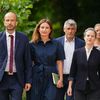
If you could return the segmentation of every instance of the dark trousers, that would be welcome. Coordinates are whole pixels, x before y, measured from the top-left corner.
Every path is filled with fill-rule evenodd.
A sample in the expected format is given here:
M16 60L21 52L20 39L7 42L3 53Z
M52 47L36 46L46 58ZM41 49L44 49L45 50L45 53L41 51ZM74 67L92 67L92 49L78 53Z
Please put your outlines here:
M100 100L100 90L92 91L90 93L86 94L82 91L76 90L75 91L75 100Z
M21 85L19 83L17 79L17 78L16 74L12 75L9 75L6 73L5 72L2 80L0 83L0 100L22 100L22 95L23 89Z
M87 81L86 88L84 91L75 89L75 100L100 100L100 89L94 90L92 90L90 86L89 81Z
M73 96L68 96L66 92L67 92L68 86L68 79L69 75L65 75L64 73L63 78L63 83L64 81L63 85L64 83L64 87L59 89L57 89L57 94L56 98L58 98L55 100L65 100L64 97L66 94L66 100L74 100Z

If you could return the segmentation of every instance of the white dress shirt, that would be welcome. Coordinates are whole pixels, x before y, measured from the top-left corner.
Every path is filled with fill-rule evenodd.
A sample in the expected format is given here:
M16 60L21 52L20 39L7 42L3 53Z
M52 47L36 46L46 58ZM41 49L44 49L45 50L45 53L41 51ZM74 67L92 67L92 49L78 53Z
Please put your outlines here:
M91 52L93 48L93 47L89 49L88 50L85 46L86 51L87 59L88 60Z
M90 55L93 48L93 47L89 49L88 49L85 47L86 50L87 60L88 61ZM87 77L87 80L89 80L89 77Z
M5 70L5 72L8 72L9 71L9 67L10 55L10 41L11 37L8 35L13 35L14 37L14 43L13 41L14 45L13 46L14 50L13 48L14 52L13 55L14 53L13 60L13 72L16 72L15 59L14 60L15 56L15 31L13 34L9 34L6 30L6 36L7 48L8 57L7 64Z
M75 49L75 39L73 39L73 40L69 42L66 38L66 37L65 35L64 46L65 55L66 59L65 58L64 62L63 74L69 74L70 72L71 65L72 61L73 53Z

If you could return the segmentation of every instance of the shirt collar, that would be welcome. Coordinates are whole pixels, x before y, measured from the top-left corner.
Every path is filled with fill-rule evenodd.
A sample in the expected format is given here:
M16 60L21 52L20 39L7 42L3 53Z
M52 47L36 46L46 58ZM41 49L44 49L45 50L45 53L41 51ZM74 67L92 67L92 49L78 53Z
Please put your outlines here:
M40 38L37 43L43 43L43 42ZM47 43L52 42L54 40L52 39L51 39L46 42Z
M11 34L6 31L6 36L9 37L9 35L13 35L15 38L15 31Z
M89 49L85 47L85 48L87 52L91 52L93 49L93 47L92 47Z
M65 35L64 38L64 42L70 42L68 41L68 40ZM69 41L72 42L76 41L75 40L75 39L74 37L72 41Z

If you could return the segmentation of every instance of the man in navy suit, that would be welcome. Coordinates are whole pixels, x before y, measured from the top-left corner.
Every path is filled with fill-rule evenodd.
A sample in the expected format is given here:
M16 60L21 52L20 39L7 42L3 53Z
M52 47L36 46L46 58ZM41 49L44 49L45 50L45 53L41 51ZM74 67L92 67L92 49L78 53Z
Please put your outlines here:
M16 14L12 12L8 12L4 17L4 22L5 30L4 32L0 32L0 100L9 100L9 97L12 100L22 100L23 87L26 91L30 90L31 86L31 82L32 82L31 78L32 72L31 73L32 65L30 54L29 43L28 39L23 33L19 32L16 31L17 22L17 18ZM13 39L10 38L13 37Z
M65 54L66 58L64 61L63 72L63 84L64 84L63 88L58 89L57 94L57 100L64 100L64 97L66 93L66 100L73 100L73 96L68 96L66 92L67 92L68 84L68 79L70 71L70 69L72 61L73 53L75 49L83 47L85 45L83 40L82 40L79 38L75 36L75 34L77 30L77 23L72 19L67 19L69 20L65 21L63 28L63 30L65 34L64 36L57 38L57 39L64 47Z

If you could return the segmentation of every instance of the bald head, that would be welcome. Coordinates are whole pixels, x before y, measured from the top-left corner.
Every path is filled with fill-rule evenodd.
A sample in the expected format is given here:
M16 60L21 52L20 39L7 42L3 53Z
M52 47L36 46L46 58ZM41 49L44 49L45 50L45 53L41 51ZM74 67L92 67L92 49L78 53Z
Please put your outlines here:
M4 21L6 17L14 17L17 21L17 15L13 12L9 12L5 14L4 19Z

